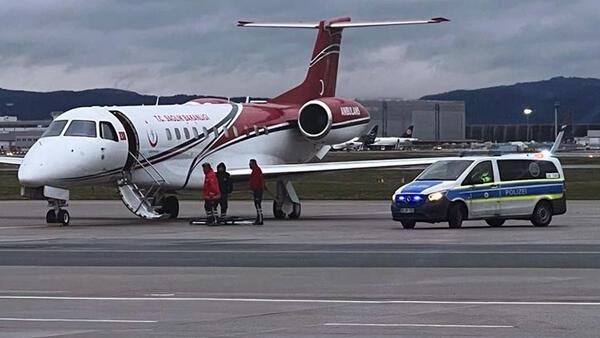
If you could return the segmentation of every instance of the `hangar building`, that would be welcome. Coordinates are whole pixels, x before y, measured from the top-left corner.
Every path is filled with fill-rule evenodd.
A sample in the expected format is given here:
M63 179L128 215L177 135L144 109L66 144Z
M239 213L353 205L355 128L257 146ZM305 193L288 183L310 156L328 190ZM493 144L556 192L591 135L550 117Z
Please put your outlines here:
M369 111L371 118L371 125L379 125L378 136L401 136L410 125L414 125L414 136L422 141L459 141L465 139L465 101L406 100L396 99L356 99Z

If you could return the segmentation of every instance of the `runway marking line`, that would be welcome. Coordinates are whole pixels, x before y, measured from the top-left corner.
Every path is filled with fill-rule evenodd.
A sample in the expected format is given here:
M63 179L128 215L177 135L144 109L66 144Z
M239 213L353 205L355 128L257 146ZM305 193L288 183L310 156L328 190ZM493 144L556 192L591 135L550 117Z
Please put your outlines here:
M412 323L394 324L372 323L325 323L324 326L346 326L369 327L424 327L447 328L514 328L514 326L506 325L484 325L462 324L422 324Z
M19 295L1 295L0 300L47 300L70 301L194 301L217 302L268 303L297 303L350 304L401 305L406 304L439 305L496 305L519 306L551 306L555 305L568 306L600 306L600 302L581 302L559 301L473 301L413 300L362 300L340 299L287 299L265 298L225 298L203 297L104 297L82 296L41 296Z
M48 253L52 252L61 253L65 252L70 253L237 253L241 254L256 253L268 253L283 254L287 253L294 254L390 254L400 254L404 253L411 254L576 254L580 255L589 254L600 254L600 251L513 251L483 251L479 250L475 251L439 250L440 251L411 249L401 250L366 250L362 251L358 250L242 250L244 249L236 250L110 250L106 249L95 250L73 249L0 249L0 252L39 252Z
M157 323L157 321L149 320L133 320L111 319L89 319L67 318L18 318L4 317L0 317L0 321L15 321L38 322L76 322L99 323Z

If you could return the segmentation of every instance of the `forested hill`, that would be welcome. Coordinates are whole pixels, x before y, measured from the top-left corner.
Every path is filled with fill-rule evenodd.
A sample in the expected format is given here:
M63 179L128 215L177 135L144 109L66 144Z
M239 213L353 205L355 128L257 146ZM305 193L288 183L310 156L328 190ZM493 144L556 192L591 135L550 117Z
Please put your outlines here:
M600 123L600 79L591 78L563 77L556 77L548 80L470 90L457 90L439 94L425 96L421 99L442 100L462 100L466 102L466 118L468 124L524 123L523 108L530 108L534 111L530 118L531 123L552 123L554 116L554 105L556 101L560 102L560 120L566 120L571 113L573 122Z

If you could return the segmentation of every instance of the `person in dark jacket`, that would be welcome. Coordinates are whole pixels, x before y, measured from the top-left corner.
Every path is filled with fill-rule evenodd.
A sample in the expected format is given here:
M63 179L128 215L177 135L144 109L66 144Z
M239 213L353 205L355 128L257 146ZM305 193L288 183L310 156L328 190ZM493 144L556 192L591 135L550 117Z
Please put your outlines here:
M218 180L221 196L217 203L220 208L220 218L223 219L227 216L228 202L228 196L232 193L233 189L233 185L230 178L230 174L226 170L226 165L222 162L217 165L217 171L216 175Z
M250 175L249 184L250 189L252 192L257 215L255 220L254 225L263 225L262 201L264 189L264 177L261 169L258 165L256 159L251 159L249 162L250 169L252 170Z
M205 177L203 189L203 197L205 201L205 205L204 205L207 216L207 225L213 225L217 222L216 215L216 206L221 196L218 180L214 171L209 163L203 163L202 166Z

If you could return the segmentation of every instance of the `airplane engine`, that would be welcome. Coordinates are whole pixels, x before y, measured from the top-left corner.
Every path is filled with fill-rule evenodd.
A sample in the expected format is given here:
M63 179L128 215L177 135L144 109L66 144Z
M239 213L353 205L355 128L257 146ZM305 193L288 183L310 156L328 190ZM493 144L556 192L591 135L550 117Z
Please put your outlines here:
M356 102L351 100L333 97L327 97L309 101L300 108L298 116L298 127L303 136L311 142L325 144L335 144L343 142L362 134L367 126L369 121L369 115L367 110L363 106Z

